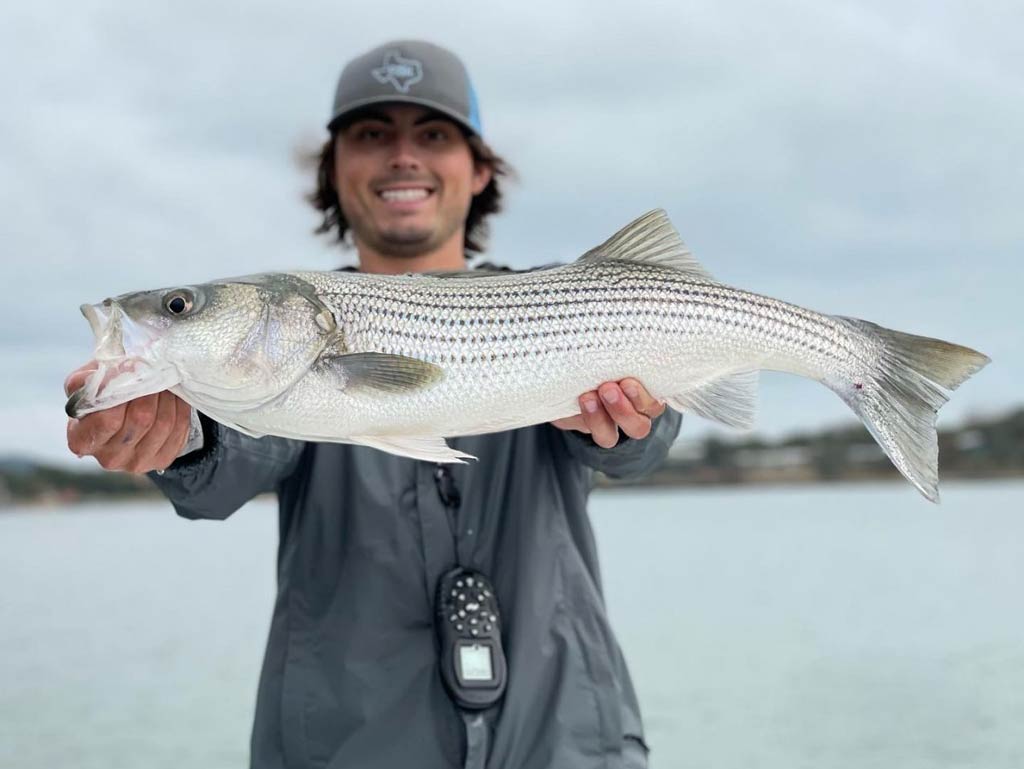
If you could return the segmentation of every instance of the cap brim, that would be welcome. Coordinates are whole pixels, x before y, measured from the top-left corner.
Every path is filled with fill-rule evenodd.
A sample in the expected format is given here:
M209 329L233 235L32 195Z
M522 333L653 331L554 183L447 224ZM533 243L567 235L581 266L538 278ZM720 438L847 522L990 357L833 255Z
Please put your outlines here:
M411 104L429 108L445 115L475 135L480 136L478 129L469 123L465 116L450 108L433 100L420 98L412 96L390 95L382 95L354 101L347 104L333 116L326 126L329 131L333 132L338 123L352 113L370 105L392 103Z

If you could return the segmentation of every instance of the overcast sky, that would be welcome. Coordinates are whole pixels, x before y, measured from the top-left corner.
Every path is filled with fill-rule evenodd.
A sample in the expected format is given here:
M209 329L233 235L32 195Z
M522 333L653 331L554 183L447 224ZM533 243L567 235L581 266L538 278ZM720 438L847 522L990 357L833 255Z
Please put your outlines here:
M300 199L311 179L293 162L297 149L320 143L337 75L345 60L391 38L422 37L453 48L467 62L480 98L486 139L519 170L520 178L494 228L489 258L519 266L574 258L644 211L664 206L700 261L722 281L822 311L861 317L898 329L948 339L984 350L995 362L959 390L940 416L940 426L1020 405L1024 363L1020 317L1024 207L1024 12L1019 2L683 2L659 4L611 2L480 4L276 2L83 2L20 4L0 23L0 286L0 347L10 366L0 388L0 452L65 459L62 379L90 354L91 338L77 305L119 293L265 270L332 268L352 258L309 234L317 219ZM838 398L817 383L781 375L764 376L758 429L770 436L848 422L852 417ZM691 439L707 433L709 424L693 418L683 428Z

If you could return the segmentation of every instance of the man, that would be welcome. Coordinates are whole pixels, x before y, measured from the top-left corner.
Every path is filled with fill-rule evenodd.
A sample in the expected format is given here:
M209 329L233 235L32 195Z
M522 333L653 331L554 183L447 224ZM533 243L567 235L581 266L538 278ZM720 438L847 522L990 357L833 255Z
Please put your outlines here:
M452 447L479 457L479 461L453 467L421 462L347 444L313 444L271 437L255 440L205 419L198 447L186 446L192 410L170 393L161 393L69 423L68 444L75 453L94 455L106 468L153 472L153 480L185 518L225 518L258 493L273 491L280 497L279 587L259 689L252 743L252 766L262 769L321 767L500 767L520 769L647 766L638 707L626 667L608 625L586 504L594 468L619 477L645 473L663 459L678 429L679 417L654 400L636 380L626 379L580 395L581 414L556 424L451 440ZM313 204L325 215L322 230L353 239L362 271L380 273L466 269L466 251L480 251L486 216L498 209L504 164L484 143L475 100L464 66L451 52L423 42L405 41L384 45L350 62L340 76ZM439 580L455 565L475 569L489 578L500 606L502 639L508 672L504 697L480 713L459 708L439 673L443 653L435 624L435 591ZM66 387L75 389L87 375L88 366L71 375Z

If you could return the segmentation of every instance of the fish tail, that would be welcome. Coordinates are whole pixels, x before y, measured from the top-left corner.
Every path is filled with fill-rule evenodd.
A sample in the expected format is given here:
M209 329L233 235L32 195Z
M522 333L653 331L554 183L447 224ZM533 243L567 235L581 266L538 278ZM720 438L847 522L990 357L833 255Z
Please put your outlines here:
M938 503L938 444L935 424L938 409L948 401L947 390L952 391L991 361L988 357L970 348L940 340L891 330L861 319L838 317L839 321L867 339L872 361L863 374L828 383L863 421L869 431L902 474L930 501Z

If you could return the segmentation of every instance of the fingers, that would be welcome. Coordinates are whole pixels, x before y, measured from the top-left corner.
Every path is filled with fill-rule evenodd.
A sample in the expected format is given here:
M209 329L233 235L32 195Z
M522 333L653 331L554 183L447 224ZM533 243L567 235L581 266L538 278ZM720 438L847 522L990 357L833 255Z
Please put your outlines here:
M123 426L128 404L126 404L92 413L80 419L69 419L67 433L69 449L78 456L94 455L97 450L103 448L107 443Z
M67 427L67 441L69 449L78 456L90 455L95 448L101 446L122 427L126 407L120 406L88 415L81 419L69 419ZM69 395L83 385L91 373L99 367L96 361L90 361L69 374L64 383L65 395Z
M649 434L651 427L651 418L637 410L618 383L603 383L597 390L610 418L616 427L631 438L642 439ZM616 433L616 443L618 437Z
M67 441L69 449L79 456L93 455L104 469L141 473L154 469L164 469L174 461L187 439L191 418L191 408L172 393L164 392L139 398L119 406L95 412L78 419L69 419L67 427ZM64 383L65 394L69 394L80 388L98 367L97 361L90 361L69 374Z
M555 420L551 424L560 429L565 430L573 430L586 433L590 433L582 414L577 414L573 416Z
M617 382L605 382L598 389L582 394L579 399L581 414L557 420L552 423L560 429L575 430L590 434L595 443L605 448L610 448L617 445L621 432L633 439L642 439L650 433L653 419L661 415L665 409L665 404L653 397L639 381L633 378L627 378Z
M631 378L625 378L618 383L636 411L653 419L659 416L664 412L666 407L664 403L654 398L638 380Z
M164 469L174 461L185 442L190 424L190 407L170 392L163 392L156 396L157 400L156 414L151 426L136 443L122 469L135 473L142 473L157 469Z
M136 399L122 406L88 415L80 420L68 420L69 447L80 456L93 455L104 469L143 473L166 468L176 459L187 439L191 421L191 408L172 393L166 391ZM111 426L119 415L120 423L116 430L111 431Z
M103 468L115 470L128 470L134 463L136 447L139 442L151 429L158 413L159 395L147 395L128 402L123 422L121 428L102 445L92 453Z
M191 425L191 407L179 398L167 392L167 395L176 401L176 419L175 424L169 436L162 447L155 455L152 466L144 471L165 469L175 461L182 450L188 438Z
M601 393L601 389L609 385L618 391L618 386L612 383L607 383L596 391L587 392L579 398L582 416L588 432L595 443L604 448L610 448L616 445L619 439L618 428L606 407L607 402ZM619 397L624 399L620 391Z
M90 374L98 368L97 361L90 361L69 374L64 383L64 387L65 395L68 396L83 385Z

